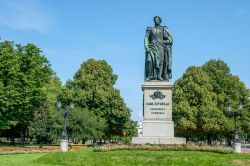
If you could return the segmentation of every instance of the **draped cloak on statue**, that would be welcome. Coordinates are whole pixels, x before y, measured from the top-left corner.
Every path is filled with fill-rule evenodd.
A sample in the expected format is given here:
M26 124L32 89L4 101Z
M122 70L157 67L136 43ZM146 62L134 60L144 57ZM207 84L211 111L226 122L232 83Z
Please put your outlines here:
M146 31L145 43L145 47L149 49L146 50L145 69L145 80L158 80L158 75L161 74L160 75L163 80L170 81L168 80L172 78L172 44L173 40L171 35L168 30L167 27L163 26L158 26L160 27L148 27ZM161 73L160 73L159 72L160 66L162 69Z

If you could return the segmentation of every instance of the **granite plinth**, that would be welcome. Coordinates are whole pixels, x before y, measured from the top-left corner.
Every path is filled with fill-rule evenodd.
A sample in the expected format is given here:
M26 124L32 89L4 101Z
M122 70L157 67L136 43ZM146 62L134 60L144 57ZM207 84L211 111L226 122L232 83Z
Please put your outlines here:
M132 144L164 144L168 145L173 144L177 144L181 145L182 144L186 144L186 138L175 137L171 138L165 137L133 137L132 140Z
M142 85L143 97L143 112L142 133L142 137L136 137L132 138L132 144L186 144L186 138L174 137L174 124L172 120L172 92L174 87L173 83L164 81L147 81Z
M173 138L174 136L174 125L173 121L143 121L142 132L143 130L142 136L145 137L169 137Z

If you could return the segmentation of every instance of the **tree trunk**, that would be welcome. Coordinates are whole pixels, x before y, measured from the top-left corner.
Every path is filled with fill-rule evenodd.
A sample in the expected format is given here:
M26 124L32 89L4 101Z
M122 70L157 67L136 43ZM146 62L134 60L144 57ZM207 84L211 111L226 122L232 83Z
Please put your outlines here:
M20 144L23 145L24 145L25 139L25 138L24 134L25 136L24 131L25 130L21 129L20 138L21 136L20 140Z
M42 142L42 138L43 137L39 136L39 148L42 148L43 146Z
M211 135L209 133L207 136L208 145L211 145L212 140L211 139Z
M11 145L15 145L15 139L14 135L12 135L11 140Z

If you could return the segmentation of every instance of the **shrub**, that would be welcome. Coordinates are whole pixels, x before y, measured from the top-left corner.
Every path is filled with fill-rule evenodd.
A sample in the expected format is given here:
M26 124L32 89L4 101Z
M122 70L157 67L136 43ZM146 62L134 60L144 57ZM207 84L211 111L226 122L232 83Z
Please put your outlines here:
M228 153L232 153L234 152L232 148L227 147L211 146L204 146L186 145L106 145L94 149L95 152L99 152L118 151L193 151L210 152L221 153L225 154Z

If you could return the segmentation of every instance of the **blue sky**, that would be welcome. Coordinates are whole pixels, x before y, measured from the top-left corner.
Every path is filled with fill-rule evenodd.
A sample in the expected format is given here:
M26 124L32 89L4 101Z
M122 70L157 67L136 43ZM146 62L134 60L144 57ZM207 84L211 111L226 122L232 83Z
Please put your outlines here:
M143 43L145 32L147 26L153 26L153 17L158 14L163 19L162 24L167 25L174 38L173 53L173 77L172 82L181 77L189 65L194 65L198 66L203 64L210 59L220 59L225 61L229 66L233 74L238 75L248 88L250 88L250 1L246 0L178 0L173 1L167 0L119 0L107 0L103 1L91 0L74 0L70 1L54 0L0 0L0 37L4 40L10 40L22 44L33 43L43 50L45 55L50 61L54 70L64 83L73 76L80 66L80 64L90 58L99 59L104 59L112 66L114 73L119 76L116 86L120 91L128 107L133 110L132 117L135 120L142 120L142 95L141 86L144 80L144 47Z

